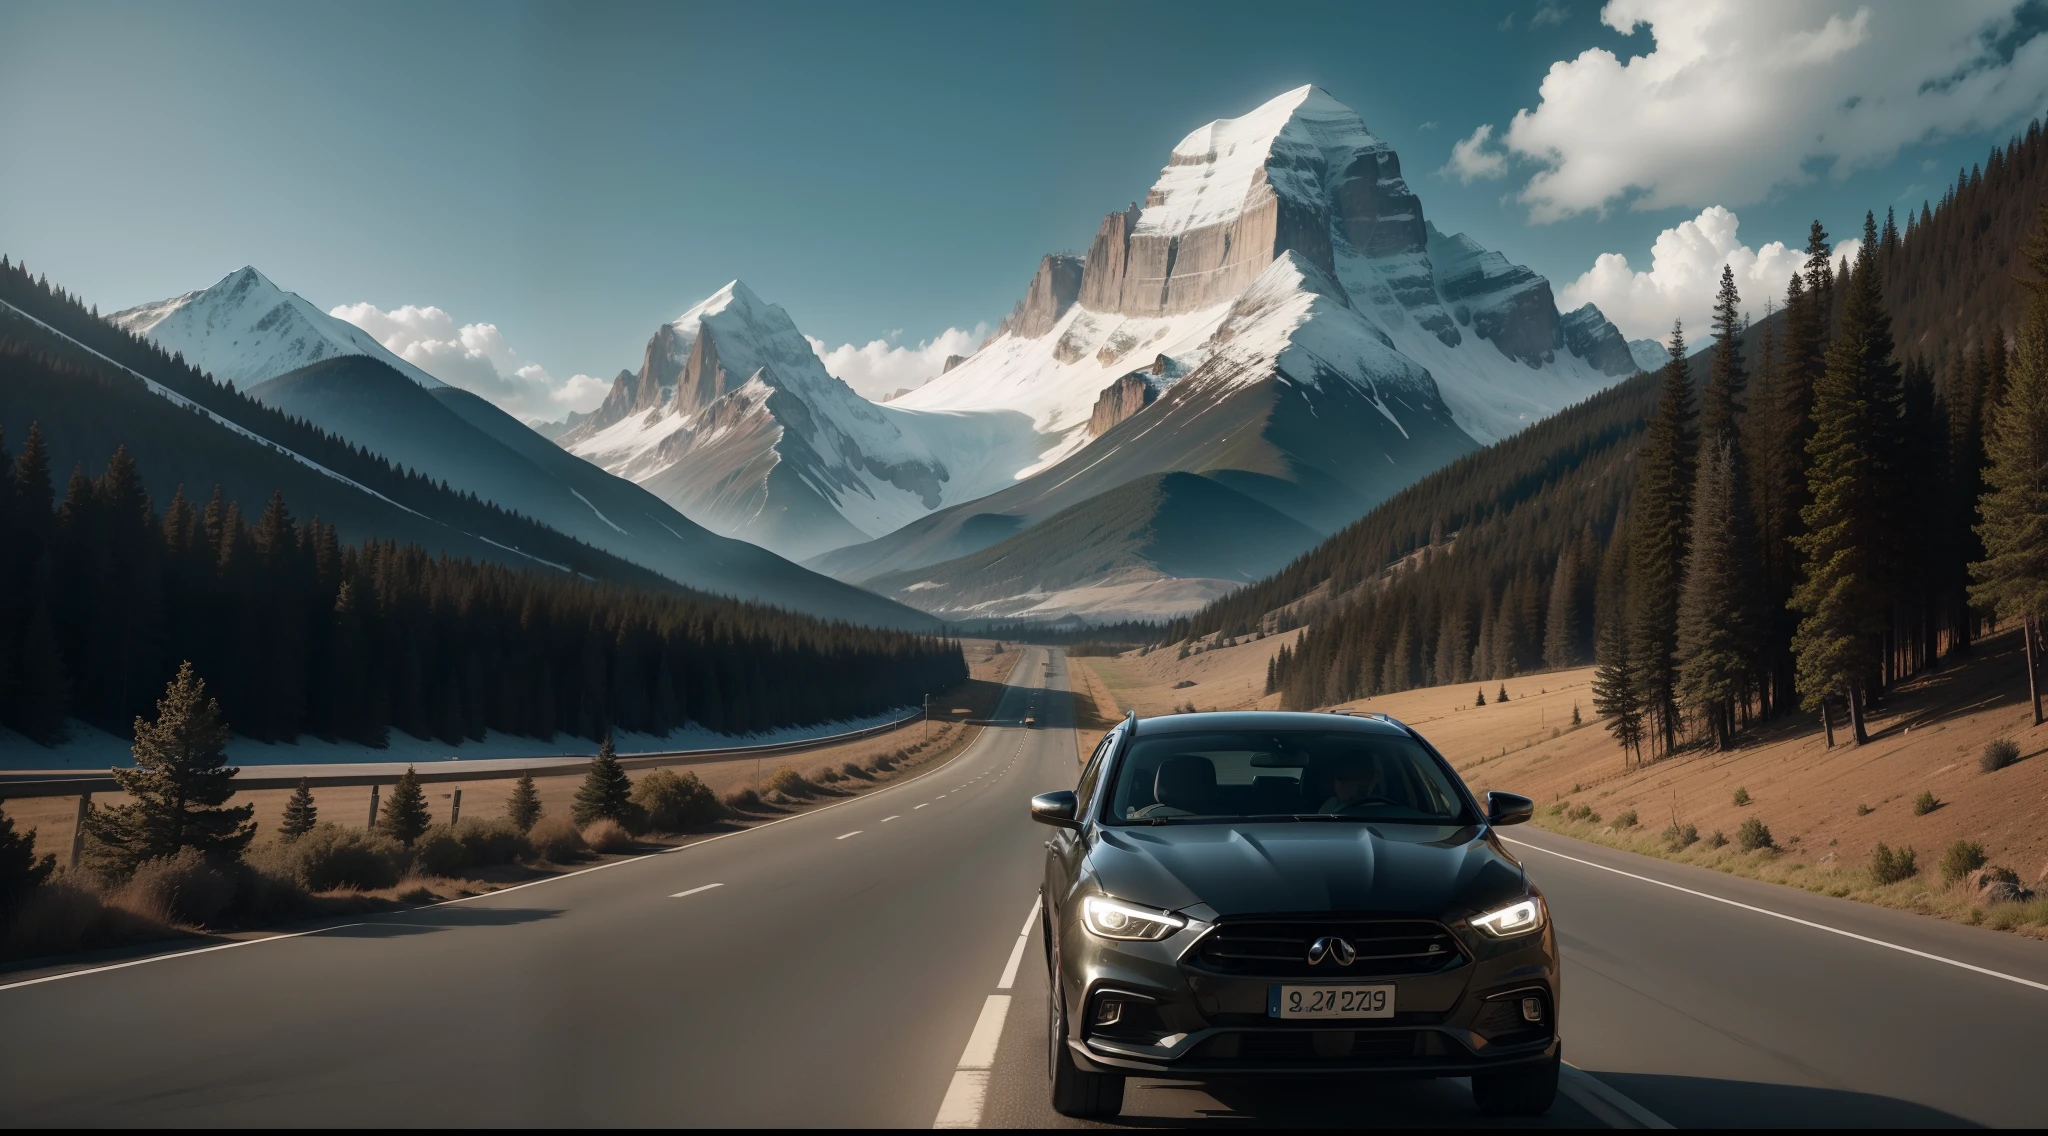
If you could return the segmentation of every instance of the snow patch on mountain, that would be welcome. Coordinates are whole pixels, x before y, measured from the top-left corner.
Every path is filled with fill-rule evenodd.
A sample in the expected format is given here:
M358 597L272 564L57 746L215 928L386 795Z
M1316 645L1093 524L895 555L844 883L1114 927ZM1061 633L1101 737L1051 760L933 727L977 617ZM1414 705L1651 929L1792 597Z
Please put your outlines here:
M282 290L255 268L245 266L208 288L112 314L109 319L118 326L151 340L167 351L181 353L189 364L244 389L286 372L339 356L364 355L384 362L423 387L433 389L447 385L383 347L368 331L323 311L296 294Z

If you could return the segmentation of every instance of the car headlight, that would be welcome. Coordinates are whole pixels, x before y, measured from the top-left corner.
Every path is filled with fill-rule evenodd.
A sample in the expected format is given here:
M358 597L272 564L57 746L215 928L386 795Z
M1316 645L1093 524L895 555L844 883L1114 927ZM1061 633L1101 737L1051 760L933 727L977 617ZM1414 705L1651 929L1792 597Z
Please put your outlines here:
M1470 923L1496 938L1507 938L1539 930L1545 925L1546 913L1542 898L1535 896L1526 898L1472 917Z
M1083 902L1083 921L1091 932L1103 938L1125 941L1156 941L1164 939L1188 924L1184 917L1168 912L1099 896L1087 896Z

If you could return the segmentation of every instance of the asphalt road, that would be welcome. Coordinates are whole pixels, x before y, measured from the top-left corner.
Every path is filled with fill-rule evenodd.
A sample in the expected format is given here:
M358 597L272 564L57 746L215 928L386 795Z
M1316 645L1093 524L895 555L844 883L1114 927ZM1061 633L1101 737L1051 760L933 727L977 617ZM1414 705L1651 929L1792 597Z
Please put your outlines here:
M571 1125L1068 1126L1046 1106L1043 954L1030 922L1044 833L1025 814L1031 793L1073 784L1075 764L1063 658L1032 649L1012 677L997 719L1037 718L1041 728L993 727L948 766L858 799L742 833L506 892L307 934L20 985L38 974L0 975L0 1125ZM1560 1020L1573 1076L1545 1126L2048 1124L2048 1099L2032 1081L2048 1016L2048 946L1617 853L1523 829L1509 834L1550 898L1567 961ZM1479 1123L1464 1081L1257 1085L1132 1083L1125 1122L1382 1126Z

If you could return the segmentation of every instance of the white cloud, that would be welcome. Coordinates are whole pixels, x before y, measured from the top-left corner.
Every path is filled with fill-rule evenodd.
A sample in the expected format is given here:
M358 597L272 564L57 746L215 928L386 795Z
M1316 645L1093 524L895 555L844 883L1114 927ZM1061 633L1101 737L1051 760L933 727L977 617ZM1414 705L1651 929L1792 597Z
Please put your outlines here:
M969 356L987 336L987 324L977 324L973 329L951 328L912 347L895 344L901 329L862 345L846 344L830 348L817 338L805 337L828 371L864 396L876 402L898 389L919 387L942 372L946 358L953 355Z
M1501 139L1510 153L1539 167L1518 195L1538 223L1625 203L1640 209L1698 206L1712 201L1737 206L1762 199L1775 189L1885 164L1905 145L1991 129L2040 111L2048 94L2048 35L2018 0L1958 0L1862 5L1850 0L1807 0L1761 5L1739 0L1609 0L1601 21L1624 34L1648 33L1648 52L1623 60L1603 48L1553 63L1539 88L1537 107L1519 111ZM1464 144L1486 170L1484 127Z
M1675 318L1683 320L1689 340L1705 340L1723 265L1732 267L1743 307L1753 319L1762 317L1767 302L1782 304L1789 277L1804 264L1803 244L1793 248L1778 240L1754 249L1738 240L1739 217L1724 207L1710 206L1693 219L1661 232L1652 247L1650 269L1635 272L1625 254L1602 253L1591 268L1561 290L1561 307L1567 311L1591 301L1630 339L1666 339ZM1835 245L1835 261L1855 256L1861 242L1853 237Z
M1540 7L1532 14L1529 25L1532 30L1546 26L1561 25L1570 16L1570 8L1547 4Z
M559 420L569 412L595 409L609 389L610 382L581 373L559 381L538 364L524 361L509 347L497 325L485 323L458 324L439 307L407 305L386 312L367 302L335 307L329 314L365 329L389 350L437 378L488 399L506 411L528 421Z
M1506 174L1507 158L1499 149L1488 149L1495 128L1490 124L1482 124L1468 137L1455 143L1449 160L1440 172L1446 176L1456 176L1463 183L1468 184L1475 180L1497 178Z

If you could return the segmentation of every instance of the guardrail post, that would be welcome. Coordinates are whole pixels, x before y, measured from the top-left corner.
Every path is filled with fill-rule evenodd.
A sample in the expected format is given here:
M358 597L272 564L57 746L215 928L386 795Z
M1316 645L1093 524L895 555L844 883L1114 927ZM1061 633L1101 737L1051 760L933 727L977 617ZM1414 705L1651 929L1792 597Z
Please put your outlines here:
M449 823L452 828L459 820L459 816L462 800L462 790L459 786L453 790Z
M366 828L374 829L377 821L379 806L379 786L372 784L370 793L368 817Z
M75 870L81 861L86 819L90 809L91 791L85 791L80 794L76 812L76 817L71 844L68 867Z

